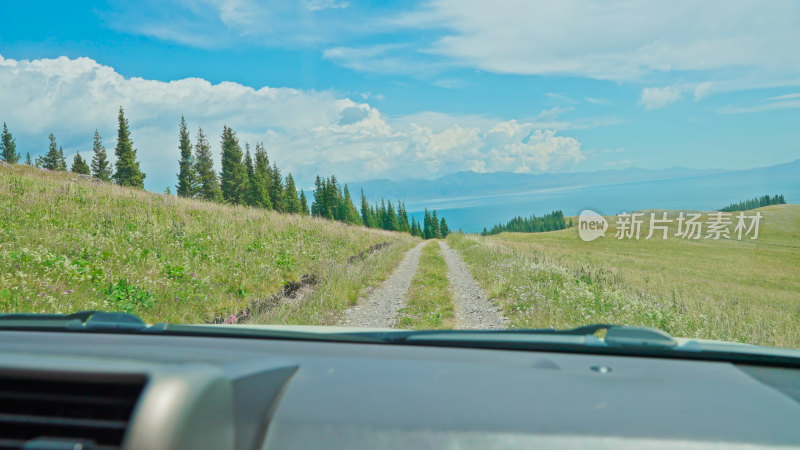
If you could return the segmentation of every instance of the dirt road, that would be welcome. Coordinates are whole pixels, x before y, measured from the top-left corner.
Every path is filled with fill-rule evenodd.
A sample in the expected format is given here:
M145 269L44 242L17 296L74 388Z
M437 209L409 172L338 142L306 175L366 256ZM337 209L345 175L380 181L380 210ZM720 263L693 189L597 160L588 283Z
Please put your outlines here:
M400 264L392 274L382 285L368 293L365 298L360 299L358 304L345 311L341 325L345 326L389 328L395 326L398 313L406 301L406 295L418 267L421 250L426 242L422 242L407 252ZM469 329L492 329L505 328L508 322L498 309L488 299L486 294L471 275L460 255L443 241L440 241L442 254L448 266L448 278L453 296L452 300L454 305L456 320L456 328Z

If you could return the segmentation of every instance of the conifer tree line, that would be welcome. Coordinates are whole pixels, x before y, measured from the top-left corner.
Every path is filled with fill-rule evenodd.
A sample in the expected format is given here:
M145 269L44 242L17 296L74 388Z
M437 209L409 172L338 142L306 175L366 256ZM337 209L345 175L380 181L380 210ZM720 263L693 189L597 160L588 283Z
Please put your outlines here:
M234 130L225 124L220 138L221 158L221 171L216 173L210 142L202 128L198 128L193 140L184 117L181 117L178 139L179 162L176 192L178 196L236 205L246 205L280 212L313 216L367 227L408 233L425 239L446 237L450 232L445 219L426 209L422 224L409 215L403 202L382 201L370 206L362 189L361 196L361 209L356 209L348 184L341 185L334 175L324 179L317 175L311 204L303 190L298 191L292 173L283 174L275 162L271 164L263 143L257 143L251 152L250 144L246 142L242 146ZM91 161L87 161L79 153L75 154L69 168L63 151L52 132L49 136L48 152L31 162L30 153L26 155L25 164L55 171L69 171L125 186L143 189L146 175L141 171L124 111L119 107L117 142L114 152L117 161L111 163L99 132L94 131ZM4 122L0 143L0 155L7 163L18 163L21 158L16 151L16 142Z
M728 212L745 211L754 209L765 206L781 204L787 204L783 194L779 194L771 197L767 195L731 204L719 210L722 212Z
M409 216L403 203L397 202L397 208L390 202L383 201L370 207L361 191L361 210L355 207L351 193L347 184L340 184L335 175L325 178L316 176L311 205L304 191L297 189L292 173L288 173L284 176L275 162L270 165L269 157L263 143L256 143L252 152L248 141L242 146L234 130L225 125L220 139L221 155L221 170L218 177L214 171L210 147L202 129L198 130L193 148L185 118L181 117L179 130L178 149L180 154L177 190L179 196L232 204L252 206L285 213L308 215L346 223L393 231L407 232L426 239L445 237L450 231L444 218L439 219L436 212L431 213L426 210L424 224L418 223Z
M145 174L141 171L136 155L137 151L133 146L129 126L121 106L118 115L118 130L117 143L115 150L116 161L113 168L109 160L98 131L95 129L92 153L91 166L78 152L74 156L69 171L79 174L92 176L103 181L112 181L120 185L143 189ZM35 162L31 160L30 153L26 154L25 164L55 171L68 171L68 166L62 147L58 145L55 135L50 133L48 137L49 141L48 150L44 155L36 158ZM16 142L4 122L2 134L0 138L0 154L3 160L10 163L17 163L21 157L16 151Z
M560 230L568 227L565 221L564 216L561 210L557 210L539 217L532 215L528 218L524 218L520 216L512 219L505 224L498 224L493 226L491 230L484 229L481 235L491 235L503 232L538 232Z

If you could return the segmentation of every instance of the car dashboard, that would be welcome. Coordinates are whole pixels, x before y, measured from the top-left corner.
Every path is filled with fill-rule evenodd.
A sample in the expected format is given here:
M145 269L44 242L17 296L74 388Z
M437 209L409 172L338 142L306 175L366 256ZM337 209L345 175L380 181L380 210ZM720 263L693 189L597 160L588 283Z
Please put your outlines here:
M47 448L202 449L507 448L642 448L739 448L800 446L800 371L791 368L746 366L723 362L550 352L241 338L100 333L0 331L0 448Z

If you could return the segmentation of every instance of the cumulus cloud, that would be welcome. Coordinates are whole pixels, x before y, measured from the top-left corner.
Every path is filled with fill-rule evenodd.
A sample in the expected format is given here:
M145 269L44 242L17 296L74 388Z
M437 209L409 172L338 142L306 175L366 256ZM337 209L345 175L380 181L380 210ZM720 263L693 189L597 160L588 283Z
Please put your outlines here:
M89 58L21 60L5 59L0 55L0 98L5 120L17 138L19 150L37 155L46 151L48 133L53 132L68 154L81 150L87 156L93 131L98 127L108 148L113 149L118 106L125 108L149 189L160 190L175 183L178 153L177 130L180 116L184 115L192 128L203 127L217 152L219 133L225 123L237 131L241 142L264 142L272 159L307 185L316 174L335 174L343 180L363 180L373 178L433 177L462 170L497 171L547 171L569 168L584 158L579 141L542 126L540 121L508 121L479 116L455 116L433 112L388 118L376 108L327 91L322 92L266 87L256 89L230 82L212 84L202 79L190 78L166 82L121 76L113 68L102 65ZM549 110L542 113L542 118L552 122L558 111Z
M640 104L647 110L659 109L679 101L683 96L680 88L672 86L644 88L641 93Z

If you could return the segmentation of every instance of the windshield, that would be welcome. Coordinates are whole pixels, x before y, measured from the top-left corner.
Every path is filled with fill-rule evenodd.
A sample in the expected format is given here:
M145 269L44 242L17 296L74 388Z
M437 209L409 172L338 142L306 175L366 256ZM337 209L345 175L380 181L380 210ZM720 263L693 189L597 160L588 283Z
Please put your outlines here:
M149 324L291 325L422 330L568 329L597 323L657 328L674 337L800 349L800 3L793 1L624 2L620 1L479 1L425 0L412 2L204 0L109 2L1 2L0 16L0 313L73 313L89 310L132 313Z

